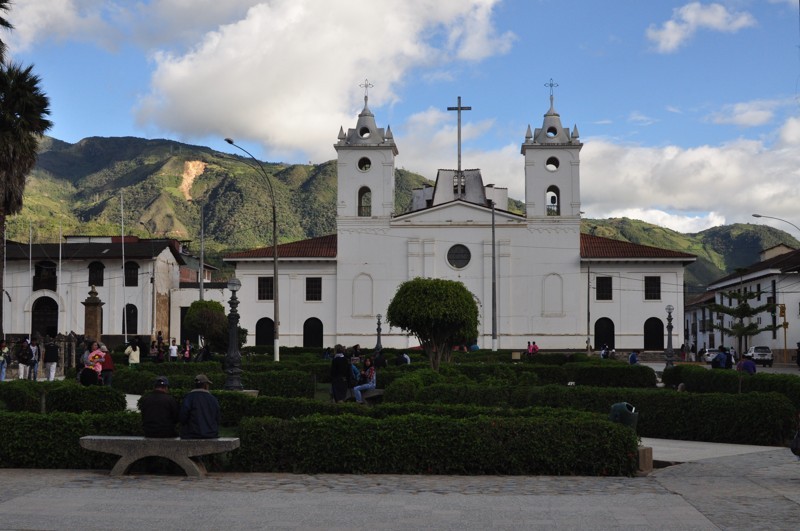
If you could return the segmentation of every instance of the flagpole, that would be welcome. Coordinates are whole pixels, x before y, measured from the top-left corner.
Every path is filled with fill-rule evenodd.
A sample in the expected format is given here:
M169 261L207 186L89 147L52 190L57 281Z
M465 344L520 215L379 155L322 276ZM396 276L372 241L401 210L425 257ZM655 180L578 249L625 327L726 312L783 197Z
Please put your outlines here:
M122 190L120 193L121 224L121 239L122 261L122 270L123 274L122 279L123 316L123 330L124 342L127 343L127 332L128 326L127 317L127 307L126 292L125 288L126 284L125 265L125 246L124 217L124 199Z

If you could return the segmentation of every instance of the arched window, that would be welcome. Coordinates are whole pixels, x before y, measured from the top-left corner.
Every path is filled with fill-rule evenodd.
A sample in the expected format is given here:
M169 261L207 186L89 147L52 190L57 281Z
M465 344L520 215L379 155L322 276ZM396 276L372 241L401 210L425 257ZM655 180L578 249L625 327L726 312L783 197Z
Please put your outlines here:
M138 334L138 310L136 306L132 304L126 304L122 324L123 330L123 334L129 334L131 335Z
M125 283L125 287L138 286L139 266L136 262L126 262L124 270Z
M371 217L371 190L367 187L361 187L358 192L358 217Z
M38 298L33 304L32 308L31 337L40 336L44 337L48 336L54 338L58 332L58 303L53 299L47 296Z
M88 269L89 274L88 281L88 286L104 286L104 271L105 267L103 263L99 262L93 262L89 264Z
M546 195L546 212L548 216L560 216L560 192L557 186L553 185L547 188Z
M57 266L54 262L47 261L36 262L33 283L33 291L48 289L46 290L57 291Z

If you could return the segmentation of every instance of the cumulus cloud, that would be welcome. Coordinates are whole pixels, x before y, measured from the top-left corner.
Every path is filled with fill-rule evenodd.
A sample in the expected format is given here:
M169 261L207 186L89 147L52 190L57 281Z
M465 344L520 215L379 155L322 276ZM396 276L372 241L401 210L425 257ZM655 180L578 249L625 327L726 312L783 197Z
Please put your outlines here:
M770 122L774 117L775 109L786 103L776 100L754 100L756 101L744 102L724 106L720 111L711 114L708 119L714 123L721 124L730 124L745 127L750 127L764 125Z
M671 19L663 23L660 28L652 24L646 31L647 38L655 44L657 49L661 53L670 53L674 52L686 43L699 29L706 29L720 32L733 33L756 24L755 18L747 12L731 12L723 5L716 3L704 5L699 2L692 2L674 10Z
M108 21L119 12L116 4L98 0L36 0L38 1L14 2L8 17L15 30L8 35L7 42L12 55L16 52L24 52L40 41L48 39L62 40L68 38L97 42L106 47L114 47L116 42L115 35L116 31Z
M358 111L362 93L356 81L368 77L377 88L369 94L371 107L397 102L397 89L415 68L436 68L459 59L477 60L507 51L513 36L509 33L498 35L492 23L491 10L498 0L477 0L453 2L418 0L395 3L333 3L326 0L276 0L253 5L243 18L207 33L199 44L186 53L160 51L153 57L156 64L149 94L142 98L138 109L138 123L189 137L232 136L262 142L273 157L304 151L317 161L333 158L332 144L340 125L348 126Z

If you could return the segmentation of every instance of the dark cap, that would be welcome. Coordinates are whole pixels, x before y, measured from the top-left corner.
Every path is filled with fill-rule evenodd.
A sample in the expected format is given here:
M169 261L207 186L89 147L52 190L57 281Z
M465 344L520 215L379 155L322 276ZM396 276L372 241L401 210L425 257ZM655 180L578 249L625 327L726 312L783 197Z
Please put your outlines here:
M156 387L167 387L169 386L169 382L167 377L165 376L159 376L155 378L154 385Z
M211 380L205 375L204 374L200 374L195 377L195 383L198 384L212 384Z

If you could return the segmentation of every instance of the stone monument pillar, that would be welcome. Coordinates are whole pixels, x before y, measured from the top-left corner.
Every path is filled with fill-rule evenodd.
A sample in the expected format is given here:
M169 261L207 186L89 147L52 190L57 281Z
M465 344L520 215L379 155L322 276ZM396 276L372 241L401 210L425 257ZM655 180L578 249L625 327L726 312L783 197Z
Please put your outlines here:
M105 303L97 296L97 292L93 284L86 300L81 303L85 306L85 322L84 333L85 337L99 342L101 338L102 308Z

